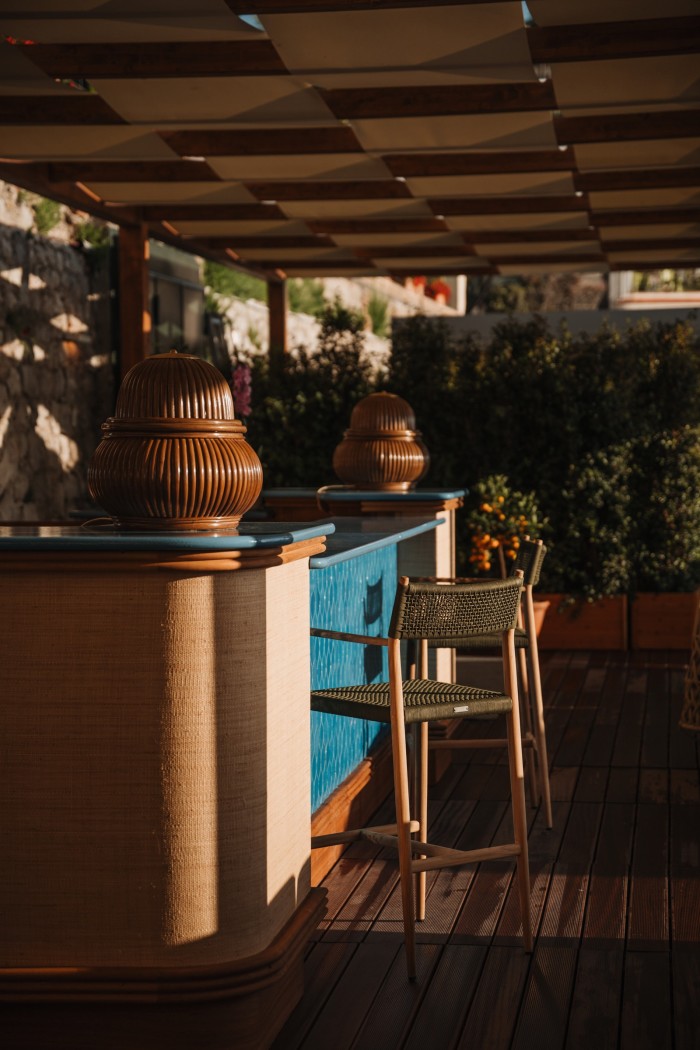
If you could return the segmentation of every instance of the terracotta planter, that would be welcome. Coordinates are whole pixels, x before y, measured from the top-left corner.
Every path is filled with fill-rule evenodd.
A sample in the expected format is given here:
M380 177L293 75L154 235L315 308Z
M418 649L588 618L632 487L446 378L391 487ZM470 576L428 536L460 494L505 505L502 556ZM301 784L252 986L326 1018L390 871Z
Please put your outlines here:
M631 630L630 643L632 649L676 649L689 650L691 646L694 619L700 592L688 593L645 593L637 594L631 603Z
M564 649L585 649L626 650L628 643L628 608L627 597L623 595L604 598L592 603L578 600L568 605L566 596L561 594L538 594L538 602L550 602L539 637L539 646L541 650Z

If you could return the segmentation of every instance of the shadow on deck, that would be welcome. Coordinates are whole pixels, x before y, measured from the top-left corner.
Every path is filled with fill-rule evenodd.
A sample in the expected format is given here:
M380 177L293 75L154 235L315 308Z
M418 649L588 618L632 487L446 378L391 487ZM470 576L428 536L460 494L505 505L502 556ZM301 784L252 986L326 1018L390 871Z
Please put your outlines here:
M547 830L538 809L529 809L533 920L537 934L534 953L526 956L520 944L517 893L511 864L492 863L428 874L427 918L418 927L418 982L406 980L396 861L365 843L354 844L326 877L329 911L306 955L304 996L275 1042L273 1050L429 1050L433 1049L578 1050L589 1045L597 1050L696 1050L700 1025L700 831L699 736L678 728L686 654L664 651L633 653L546 653L542 658L554 805L554 829ZM499 751L462 752L431 793L431 840L460 847L505 841L511 836L505 756Z

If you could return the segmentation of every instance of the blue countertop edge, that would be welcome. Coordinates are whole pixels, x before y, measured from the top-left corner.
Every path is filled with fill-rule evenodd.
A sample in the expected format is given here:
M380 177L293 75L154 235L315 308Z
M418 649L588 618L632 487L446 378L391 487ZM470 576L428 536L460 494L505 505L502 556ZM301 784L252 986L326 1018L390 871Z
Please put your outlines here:
M468 493L468 488L454 489L416 489L406 492L390 492L378 490L368 490L351 488L347 486L324 486L318 489L310 488L276 488L264 489L262 493L263 501L266 497L279 498L317 497L330 501L380 501L413 502L429 500L448 500L465 497Z
M372 533L347 533L347 539L353 543L344 550L311 556L309 565L311 569L323 569L355 558L374 550L398 543L418 535L435 529L445 522L445 518L436 518L405 528L397 526L396 530L384 534Z
M155 533L118 531L111 526L96 527L74 526L0 526L0 552L5 551L166 551L171 550L196 552L265 549L276 548L331 534L335 531L335 525L330 520L310 523L243 523L239 532L205 533L201 532Z

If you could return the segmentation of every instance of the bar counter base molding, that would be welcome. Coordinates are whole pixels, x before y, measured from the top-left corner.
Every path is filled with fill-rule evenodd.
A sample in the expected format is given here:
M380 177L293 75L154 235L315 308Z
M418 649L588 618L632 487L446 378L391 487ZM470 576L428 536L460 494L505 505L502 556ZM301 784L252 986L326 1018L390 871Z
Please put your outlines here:
M303 994L303 960L305 947L326 912L326 890L313 889L270 945L258 954L226 964L183 968L118 968L0 969L0 1010L5 1050L151 1050L267 1050Z

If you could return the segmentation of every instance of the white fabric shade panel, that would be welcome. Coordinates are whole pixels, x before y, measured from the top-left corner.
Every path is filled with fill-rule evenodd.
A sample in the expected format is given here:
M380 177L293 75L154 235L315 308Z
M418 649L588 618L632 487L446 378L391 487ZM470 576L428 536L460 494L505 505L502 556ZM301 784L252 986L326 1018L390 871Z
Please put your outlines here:
M358 8L350 2L310 11L291 0L284 13L260 14L262 31L233 13L244 8L230 0L69 0L58 8L49 0L0 0L0 38L13 38L17 45L0 42L0 177L87 206L82 186L114 220L139 208L153 234L229 261L231 252L261 273L288 262L288 272L325 273L448 272L480 266L605 269L634 258L623 245L631 240L640 265L664 260L700 263L697 232L700 227L700 6L697 0L652 0L530 0L535 27L526 25L519 0Z

